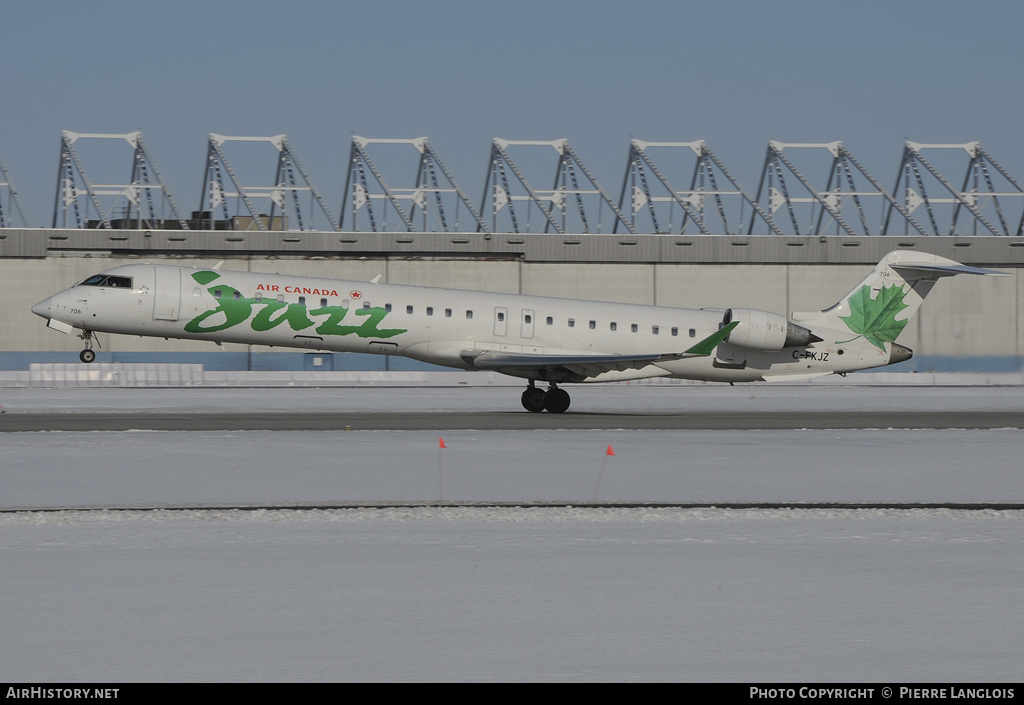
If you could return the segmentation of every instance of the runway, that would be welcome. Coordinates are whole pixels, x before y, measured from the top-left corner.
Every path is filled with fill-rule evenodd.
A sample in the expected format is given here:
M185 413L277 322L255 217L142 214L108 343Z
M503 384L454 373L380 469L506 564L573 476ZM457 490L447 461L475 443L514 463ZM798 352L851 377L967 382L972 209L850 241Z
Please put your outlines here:
M0 416L0 432L63 431L116 431L139 430L170 431L427 431L462 430L489 431L558 430L760 430L889 429L961 429L976 430L1024 428L1024 417L1019 410L896 410L765 411L722 411L667 413L663 411L618 413L608 412L588 412L559 414L519 412L441 411L316 411L218 412L169 410L131 413L80 411L6 413Z

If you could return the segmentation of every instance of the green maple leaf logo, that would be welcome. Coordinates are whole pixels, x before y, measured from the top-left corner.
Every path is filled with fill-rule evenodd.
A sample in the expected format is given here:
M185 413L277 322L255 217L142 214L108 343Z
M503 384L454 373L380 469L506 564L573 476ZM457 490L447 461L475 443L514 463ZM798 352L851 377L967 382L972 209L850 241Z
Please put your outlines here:
M871 285L865 285L849 298L850 316L840 317L853 332L863 335L867 340L884 351L884 342L894 342L907 324L908 320L896 321L895 315L909 306L903 302L905 294L902 285L894 285L887 287L883 286L873 300L871 296Z

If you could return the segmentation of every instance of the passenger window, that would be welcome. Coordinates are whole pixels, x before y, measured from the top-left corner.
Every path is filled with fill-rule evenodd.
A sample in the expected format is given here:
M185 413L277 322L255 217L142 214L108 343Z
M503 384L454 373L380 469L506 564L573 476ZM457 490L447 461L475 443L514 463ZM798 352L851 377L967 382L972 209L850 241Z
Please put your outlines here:
M452 309L448 308L446 308L445 311L445 317L446 317L450 318L452 315Z
M216 299L220 299L222 295L222 293L220 289L215 289L213 293L213 294Z
M596 329L596 321L592 320L589 323L590 330L591 329Z
M326 308L328 304L328 299L326 298L321 298L320 302L321 308Z
M631 327L631 332L636 333L638 332L638 325L636 324L632 324Z
M553 317L549 316L546 319L546 324L550 326L551 325L553 325Z
M674 336L678 336L678 329L677 327L673 327L671 330L671 335Z
M385 307L386 312L390 313L392 310L392 306L390 303L386 303L384 309Z
M575 322L573 318L569 318L568 321L568 327L572 328L573 327L575 326Z
M652 328L652 334L657 335L659 334L660 330L659 326L657 325L653 325Z
M413 314L415 308L411 305L407 305L406 310L407 314Z
M256 303L261 303L262 301L263 296L262 292L257 292L254 297Z
M276 298L276 299L278 302L283 303L285 299L283 294L278 294Z
M531 324L532 322L532 316L528 314L524 316L524 320L526 324Z
M689 328L689 336L690 338L694 338L696 336L696 332L695 329L691 328L690 330Z
M610 325L610 330L612 331L616 331L617 329L617 323L615 322L611 322Z
M428 306L427 308L426 306L426 315L428 316L432 316L433 314L433 307Z
M304 296L299 296L298 301L299 305L304 306L305 306L306 301Z
M467 310L466 313L466 319L472 319L473 317L473 311L471 310Z
M505 319L505 313L503 312L498 312L497 315L497 320L502 323Z
M200 297L201 295L201 291L202 291L200 287L195 287L194 290L194 297Z
M369 301L364 301L363 305L363 309L370 309L371 307L371 305Z

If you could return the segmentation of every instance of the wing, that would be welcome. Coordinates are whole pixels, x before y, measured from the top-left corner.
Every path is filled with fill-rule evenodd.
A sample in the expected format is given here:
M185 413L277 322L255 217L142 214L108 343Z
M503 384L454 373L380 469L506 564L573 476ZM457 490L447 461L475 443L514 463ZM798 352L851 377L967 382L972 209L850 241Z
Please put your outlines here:
M710 355L740 322L732 322L696 344L682 353L663 353L620 355L581 354L577 355L552 355L468 349L462 352L463 359L478 370L492 370L516 376L556 381L579 381L613 371L639 370L649 365Z

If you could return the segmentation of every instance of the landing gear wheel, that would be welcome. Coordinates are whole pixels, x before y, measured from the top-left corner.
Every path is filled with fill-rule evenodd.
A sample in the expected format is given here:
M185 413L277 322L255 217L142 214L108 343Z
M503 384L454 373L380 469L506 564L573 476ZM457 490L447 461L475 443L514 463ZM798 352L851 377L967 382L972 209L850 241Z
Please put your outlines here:
M523 393L521 399L523 407L528 411L533 412L541 412L545 407L546 392L534 386L529 386Z
M544 407L548 412L558 414L563 413L569 408L571 401L570 396L566 391L554 387L548 390L544 398Z
M79 354L80 359L84 364L92 363L96 357L96 353L92 350L94 342L99 347L99 341L95 333L87 329L83 329L82 333L78 336L83 340L85 347Z

